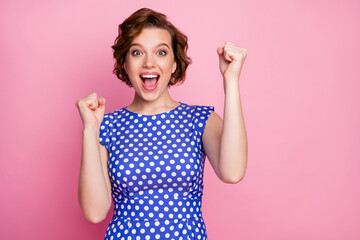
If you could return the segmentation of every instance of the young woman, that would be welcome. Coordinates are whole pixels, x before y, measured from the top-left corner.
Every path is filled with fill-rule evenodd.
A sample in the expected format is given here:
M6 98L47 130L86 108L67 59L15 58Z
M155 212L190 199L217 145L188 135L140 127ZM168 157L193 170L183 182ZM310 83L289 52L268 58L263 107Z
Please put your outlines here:
M224 120L219 117L211 106L190 105L173 99L169 94L168 87L184 81L186 68L192 60L186 56L187 38L168 21L165 15L149 9L140 9L134 13L119 26L119 34L113 46L116 61L114 72L117 77L135 90L134 98L131 104L116 111L105 114L105 100L94 93L76 102L83 122L83 146L79 185L79 201L86 220L95 223L102 222L114 201L114 215L107 229L105 239L207 239L206 229L201 211L204 162L207 156L217 176L225 183L237 183L244 177L247 160L247 139L240 98L238 79L248 51L229 42L217 49L225 93Z

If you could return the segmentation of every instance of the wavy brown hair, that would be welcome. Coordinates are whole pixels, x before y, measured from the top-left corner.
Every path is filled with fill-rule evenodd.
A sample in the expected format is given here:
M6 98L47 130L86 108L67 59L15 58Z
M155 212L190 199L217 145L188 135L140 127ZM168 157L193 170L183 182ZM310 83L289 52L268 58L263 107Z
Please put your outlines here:
M141 33L144 28L153 27L167 30L171 37L171 42L175 60L177 67L169 82L169 86L182 83L185 80L186 70L191 61L186 52L188 48L187 36L180 32L173 24L168 21L166 16L163 14L147 8L143 8L138 10L126 19L125 19L123 23L119 25L119 33L112 47L113 51L114 49L113 55L116 60L113 72L117 77L131 87L132 85L129 78L123 66L125 62L128 51L134 38Z

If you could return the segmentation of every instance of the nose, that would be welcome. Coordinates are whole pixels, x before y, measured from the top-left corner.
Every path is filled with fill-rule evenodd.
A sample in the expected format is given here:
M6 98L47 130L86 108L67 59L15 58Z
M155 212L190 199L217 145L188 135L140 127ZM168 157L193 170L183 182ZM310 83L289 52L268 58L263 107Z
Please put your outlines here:
M154 60L152 56L150 55L146 55L144 59L143 66L145 68L151 68L155 66Z

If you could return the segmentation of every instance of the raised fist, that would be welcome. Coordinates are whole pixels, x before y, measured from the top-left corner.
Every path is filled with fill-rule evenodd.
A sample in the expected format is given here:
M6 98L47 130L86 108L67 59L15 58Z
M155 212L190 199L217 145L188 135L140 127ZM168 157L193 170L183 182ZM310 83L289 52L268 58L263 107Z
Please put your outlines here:
M105 99L103 98L99 98L96 93L93 93L83 98L76 101L76 105L78 109L83 123L84 129L87 128L95 128L98 130L102 121L104 116L105 106Z
M219 56L219 63L221 74L222 74L224 79L228 79L233 78L239 79L240 74L242 67L247 55L247 51L245 48L241 48L236 45L235 44L230 42L225 42L224 46L218 47L217 52Z

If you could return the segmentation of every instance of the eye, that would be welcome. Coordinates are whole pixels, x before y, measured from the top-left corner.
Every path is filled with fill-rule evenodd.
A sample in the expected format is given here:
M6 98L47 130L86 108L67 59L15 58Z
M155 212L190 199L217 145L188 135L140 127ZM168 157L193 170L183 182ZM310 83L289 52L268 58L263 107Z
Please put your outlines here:
M158 53L158 55L164 56L168 53L164 50L159 50Z
M130 53L134 56L141 55L141 52L138 50L134 50Z

